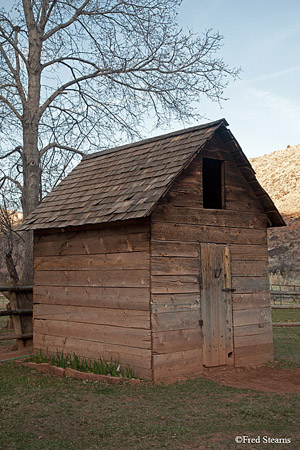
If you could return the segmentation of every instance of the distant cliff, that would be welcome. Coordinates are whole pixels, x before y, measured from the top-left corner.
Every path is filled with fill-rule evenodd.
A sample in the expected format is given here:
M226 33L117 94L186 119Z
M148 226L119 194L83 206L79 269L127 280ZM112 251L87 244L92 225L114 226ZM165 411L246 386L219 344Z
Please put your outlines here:
M287 227L269 229L269 251L271 278L272 282L284 282L300 284L300 145L295 146L289 146L284 150L276 151L258 158L254 158L250 160L259 181L271 197L285 220Z

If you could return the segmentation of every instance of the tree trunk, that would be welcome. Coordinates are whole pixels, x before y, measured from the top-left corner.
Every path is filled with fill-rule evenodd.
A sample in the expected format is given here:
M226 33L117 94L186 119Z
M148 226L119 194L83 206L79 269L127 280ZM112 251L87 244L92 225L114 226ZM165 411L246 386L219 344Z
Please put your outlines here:
M22 205L24 219L39 205L40 179L40 159L38 147L38 133L40 97L41 83L41 63L42 41L42 33L38 28L33 16L30 4L28 4L25 11L29 35L29 52L28 61L29 65L28 72L28 97L23 113L23 182ZM33 284L33 232L26 232L24 237L25 241L25 262L22 273L21 280L22 284L29 285Z
M38 129L37 125L28 124L26 119L23 128L23 134L24 138L23 143L23 185L22 202L24 219L39 205L39 187L40 179L39 156L37 137L38 137ZM21 277L21 283L25 285L31 285L33 282L33 232L24 232L25 248L24 265Z
M41 78L42 31L36 25L30 4L27 4L28 11L26 17L29 35L28 78L28 95L26 103L23 110L23 181L22 204L24 219L39 205L40 181L40 158L38 146L38 126L40 118L39 112L40 100ZM24 232L24 264L21 276L21 283L25 285L33 285L33 232ZM17 298L19 308L24 309L31 309L33 305L32 294L20 293ZM23 334L32 332L32 319L28 317L22 317L21 321Z

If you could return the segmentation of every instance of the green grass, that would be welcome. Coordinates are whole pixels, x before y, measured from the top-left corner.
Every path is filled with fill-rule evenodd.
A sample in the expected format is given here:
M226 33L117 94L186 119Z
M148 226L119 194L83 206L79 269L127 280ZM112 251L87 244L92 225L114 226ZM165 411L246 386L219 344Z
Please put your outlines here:
M300 416L300 394L278 394L259 392L222 386L204 378L175 384L168 386L154 386L148 382L138 385L115 385L109 386L103 383L83 382L75 379L59 378L37 373L27 368L12 363L0 364L0 406L1 450L33 450L140 449L167 449L228 450L241 448L254 450L265 448L298 450L300 446L299 426ZM300 328L274 328L275 359L280 367L300 367ZM245 444L242 446L235 443L234 436L246 434L252 437L263 436L276 438L290 437L293 443L286 445ZM275 311L279 321L284 321L287 311Z
M31 356L30 361L37 363L49 363L52 365L63 368L69 367L78 371L104 375L109 375L115 377L125 377L130 379L133 377L134 373L133 369L127 364L126 369L121 368L119 362L111 359L109 362L105 361L101 358L97 360L91 360L87 358L80 357L74 353L73 355L61 352L54 353L42 352L41 350Z
M290 328L278 327L280 328L273 328L274 348L275 365L281 367L296 367L300 368L300 327ZM273 322L300 322L300 310L272 310L272 318Z
M300 309L295 310L289 309L291 310L285 309L273 309L272 312L272 318L273 322L300 322Z
M296 367L300 368L300 328L273 328L274 348L274 355L276 364L282 367Z
M292 437L292 442L287 448L295 450L299 448L300 395L290 394L280 395L235 389L219 385L205 378L175 384L168 386L154 386L150 384L110 386L103 384L83 382L78 380L50 377L10 363L0 366L1 426L1 449L6 450L21 449L60 449L76 450L97 449L215 449L225 450L238 448L234 441L234 437L244 433L251 436ZM286 449L272 444L272 448ZM251 449L262 448L251 445Z

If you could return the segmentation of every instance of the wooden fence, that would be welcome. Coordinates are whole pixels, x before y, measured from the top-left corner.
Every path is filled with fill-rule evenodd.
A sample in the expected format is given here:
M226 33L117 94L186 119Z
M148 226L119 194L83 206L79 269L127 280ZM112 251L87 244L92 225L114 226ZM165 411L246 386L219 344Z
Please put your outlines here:
M282 285L270 285L270 291L271 297L274 303L271 307L273 309L280 309L295 310L300 309L300 285ZM300 322L277 322L273 323L273 327L300 327ZM276 300L280 302L280 304L276 304Z
M0 341L5 340L11 340L16 339L18 342L18 349L23 348L26 340L28 339L32 339L33 335L32 330L32 324L30 329L31 320L25 319L26 316L31 318L33 313L32 309L26 308L19 308L19 304L22 296L23 301L25 296L32 296L33 286L0 286L0 292L10 293L9 303L10 309L0 311L0 316L12 316L15 333L8 335L0 335ZM24 303L28 303L28 297L26 302Z

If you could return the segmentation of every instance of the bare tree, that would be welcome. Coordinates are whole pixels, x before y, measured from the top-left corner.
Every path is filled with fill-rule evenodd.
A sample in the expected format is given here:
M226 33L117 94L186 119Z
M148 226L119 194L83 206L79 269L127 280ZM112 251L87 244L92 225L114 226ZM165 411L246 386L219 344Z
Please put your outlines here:
M4 255L4 258L0 260L0 269L2 274L6 274L6 278L14 284L18 284L19 280L19 271L18 262L22 259L23 245L23 239L21 233L16 230L17 225L20 223L21 219L20 214L14 210L8 209L5 196L2 200L0 207L0 254Z
M17 231L16 227L20 222L23 215L11 209L12 203L8 206L5 193L1 192L0 215L0 285L4 285L11 284L15 285L19 283L20 262L23 258L23 244L22 233ZM16 299L16 295L12 292L2 292L2 294L6 296L10 303L9 309ZM10 320L7 324L7 328L11 328L12 324L17 322ZM22 300L27 300L23 295Z
M235 77L239 71L229 68L216 54L222 43L222 36L208 29L199 37L192 32L184 33L178 26L175 15L182 0L15 0L10 10L5 5L0 11L0 150L2 169L1 182L10 183L19 191L24 218L37 206L43 196L65 174L73 160L84 152L102 148L123 138L136 136L147 115L155 119L156 124L168 123L171 117L184 120L196 115L194 103L204 96L214 101L221 100L228 80ZM25 239L25 252L26 264L22 276L22 282L29 285L32 281L32 234L27 233Z

